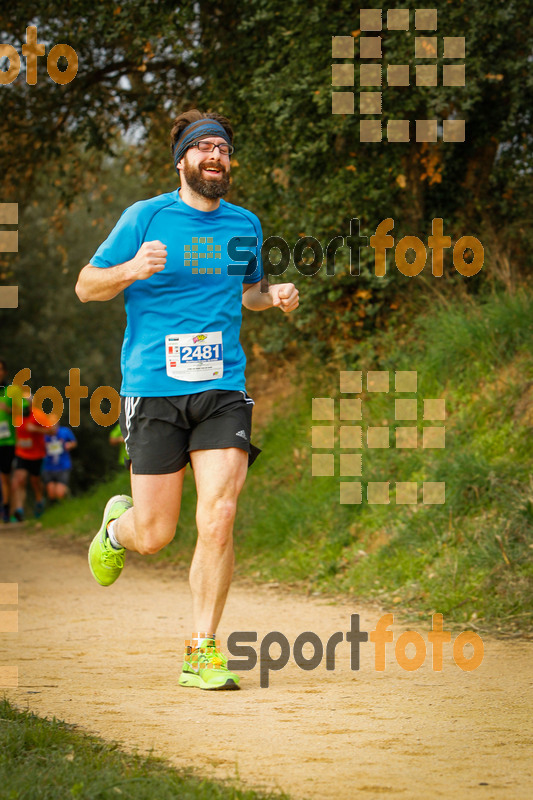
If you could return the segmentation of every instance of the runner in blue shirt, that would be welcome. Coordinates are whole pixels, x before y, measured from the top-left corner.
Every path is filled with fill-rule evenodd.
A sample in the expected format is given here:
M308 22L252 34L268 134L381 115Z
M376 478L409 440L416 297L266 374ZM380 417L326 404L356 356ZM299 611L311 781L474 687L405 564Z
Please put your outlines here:
M191 110L178 116L171 131L172 154L181 185L179 190L136 203L125 211L112 232L80 274L76 288L80 301L109 300L124 291L127 323L122 350L121 427L131 463L132 498L124 495L112 497L106 506L101 527L89 549L89 565L94 578L102 585L111 585L122 571L126 549L145 554L156 553L173 539L178 521L185 467L190 460L197 488L197 543L190 570L190 582L193 599L193 636L187 648L179 684L207 689L239 689L239 676L229 671L216 642L216 631L223 611L233 572L233 527L238 497L257 451L250 442L253 400L246 395L244 378L245 356L239 341L242 305L255 312L275 306L287 313L298 307L298 290L290 283L269 286L262 275L260 252L262 237L259 219L249 211L220 199L229 191L233 132L230 122L222 115Z
M45 485L47 496L50 501L60 501L67 495L72 465L70 451L77 446L77 441L71 429L66 426L58 426L51 434L45 435L46 456L43 461L42 470L42 479Z

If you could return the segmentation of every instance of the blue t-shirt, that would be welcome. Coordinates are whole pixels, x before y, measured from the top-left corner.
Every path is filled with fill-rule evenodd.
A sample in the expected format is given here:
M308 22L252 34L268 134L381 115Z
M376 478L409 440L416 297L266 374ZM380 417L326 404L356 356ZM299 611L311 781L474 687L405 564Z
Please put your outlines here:
M145 241L159 240L167 246L167 261L164 269L145 280L137 280L124 290L127 324L121 354L122 381L121 394L125 396L173 396L191 394L213 389L245 390L244 372L246 360L239 339L242 317L242 283L258 283L262 276L260 253L262 234L259 219L250 211L221 200L219 208L210 212L199 211L184 203L177 190L137 203L125 210L115 227L89 262L95 267L106 268L131 260ZM208 373L210 359L214 366Z
M66 427L59 427L57 433L50 435L45 435L46 456L43 461L43 470L48 471L56 471L71 470L72 464L69 452L65 448L65 443L70 442L76 442L76 438L70 428Z

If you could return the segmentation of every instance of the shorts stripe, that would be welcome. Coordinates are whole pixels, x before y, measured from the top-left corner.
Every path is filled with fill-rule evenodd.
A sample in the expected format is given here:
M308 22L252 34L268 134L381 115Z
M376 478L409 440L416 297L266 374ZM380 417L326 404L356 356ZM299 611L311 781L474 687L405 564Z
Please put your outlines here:
M240 390L243 396L243 398L247 404L255 405L255 403L253 399L249 397L247 397L245 392L241 390Z
M131 422L134 415L137 407L142 397L125 397L125 421L126 429L127 433L124 439L124 443L127 448L127 444L131 431Z

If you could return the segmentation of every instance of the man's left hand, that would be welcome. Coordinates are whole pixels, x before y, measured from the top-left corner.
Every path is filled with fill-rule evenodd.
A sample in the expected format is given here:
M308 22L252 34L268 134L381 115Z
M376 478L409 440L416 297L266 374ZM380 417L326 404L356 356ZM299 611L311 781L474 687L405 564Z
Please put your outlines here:
M288 313L296 309L299 304L299 293L293 283L286 283L284 284L273 284L269 286L269 292L272 297L273 306L280 307L283 312Z

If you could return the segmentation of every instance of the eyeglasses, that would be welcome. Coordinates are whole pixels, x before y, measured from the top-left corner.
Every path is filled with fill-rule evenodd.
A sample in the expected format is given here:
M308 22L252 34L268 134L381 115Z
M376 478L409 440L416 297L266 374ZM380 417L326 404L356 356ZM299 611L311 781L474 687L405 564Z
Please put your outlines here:
M190 146L197 147L200 152L214 152L214 148L218 148L221 155L231 155L234 151L234 147L228 143L217 144L207 141L199 141Z

